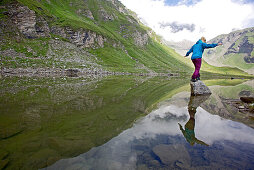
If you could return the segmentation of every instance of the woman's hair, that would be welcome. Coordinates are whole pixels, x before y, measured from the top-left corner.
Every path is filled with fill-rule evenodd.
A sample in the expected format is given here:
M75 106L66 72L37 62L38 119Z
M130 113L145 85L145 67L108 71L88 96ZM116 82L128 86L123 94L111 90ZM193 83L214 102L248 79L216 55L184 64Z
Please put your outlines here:
M206 38L205 37L201 37L201 39L205 44L206 42Z

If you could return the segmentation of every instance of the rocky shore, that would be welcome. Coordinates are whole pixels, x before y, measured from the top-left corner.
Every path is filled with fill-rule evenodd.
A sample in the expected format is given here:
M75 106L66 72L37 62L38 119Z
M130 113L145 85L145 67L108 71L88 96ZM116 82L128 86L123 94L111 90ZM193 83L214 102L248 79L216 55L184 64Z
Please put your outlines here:
M124 75L143 76L161 76L174 77L178 77L180 73L136 73L122 72L118 72L106 71L102 69L91 69L87 68L83 69L75 69L77 68L71 69L66 69L54 68L56 69L50 68L15 68L17 69L9 68L2 68L1 71L1 75L4 76L60 76L77 77L85 75L107 76L116 75Z
M224 104L229 105L240 112L244 114L251 119L253 119L254 121L254 94L248 91L242 91L240 95L239 94L239 99L223 99L222 102Z

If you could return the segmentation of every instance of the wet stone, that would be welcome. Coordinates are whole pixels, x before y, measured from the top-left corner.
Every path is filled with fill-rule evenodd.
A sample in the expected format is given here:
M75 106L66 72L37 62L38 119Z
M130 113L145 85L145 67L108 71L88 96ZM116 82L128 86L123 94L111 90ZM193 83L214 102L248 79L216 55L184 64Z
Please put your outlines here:
M201 81L199 80L195 82L191 82L190 84L191 86L191 94L194 95L204 95L211 94L211 93L210 89Z

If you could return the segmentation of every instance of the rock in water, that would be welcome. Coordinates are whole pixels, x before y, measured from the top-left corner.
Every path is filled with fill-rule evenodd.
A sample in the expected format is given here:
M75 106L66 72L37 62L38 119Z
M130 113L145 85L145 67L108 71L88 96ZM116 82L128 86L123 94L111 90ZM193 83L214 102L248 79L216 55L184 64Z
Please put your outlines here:
M190 84L191 86L191 94L194 95L204 95L211 94L211 93L210 89L201 81L199 80L195 82L191 82Z
M240 97L240 100L245 103L254 103L254 97Z

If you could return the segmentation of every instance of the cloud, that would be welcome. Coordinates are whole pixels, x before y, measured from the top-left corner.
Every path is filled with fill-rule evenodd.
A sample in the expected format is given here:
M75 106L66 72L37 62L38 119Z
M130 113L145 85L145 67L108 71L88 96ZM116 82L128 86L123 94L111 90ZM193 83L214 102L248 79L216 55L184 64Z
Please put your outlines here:
M168 23L160 23L160 28L162 28L162 29L166 27L170 27L171 28L171 32L174 33L176 33L185 29L191 31L189 32L193 32L195 29L195 25L193 24L182 24L178 23L175 21L176 22Z
M191 41L195 41L201 37L201 36L205 36L208 40L213 38L221 34L225 34L230 32L234 29L241 29L254 26L253 20L254 18L254 3L250 3L250 0L241 0L243 1L230 0L173 0L171 4L169 0L120 0L126 7L137 13L138 17L146 21L146 25L150 27L158 34L162 36L167 40L179 41L186 39Z

